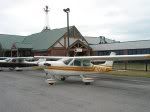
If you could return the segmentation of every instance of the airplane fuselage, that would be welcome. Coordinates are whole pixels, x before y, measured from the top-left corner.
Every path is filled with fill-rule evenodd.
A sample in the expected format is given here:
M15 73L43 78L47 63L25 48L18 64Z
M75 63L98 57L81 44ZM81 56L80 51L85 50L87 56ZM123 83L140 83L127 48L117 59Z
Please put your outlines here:
M72 76L77 75L86 75L96 73L94 74L101 73L112 71L112 67L109 67L97 65L94 65L90 67L73 66L52 66L46 67L45 71L47 71L50 73L48 74L59 75L64 75L68 76L67 75L71 76L72 74Z

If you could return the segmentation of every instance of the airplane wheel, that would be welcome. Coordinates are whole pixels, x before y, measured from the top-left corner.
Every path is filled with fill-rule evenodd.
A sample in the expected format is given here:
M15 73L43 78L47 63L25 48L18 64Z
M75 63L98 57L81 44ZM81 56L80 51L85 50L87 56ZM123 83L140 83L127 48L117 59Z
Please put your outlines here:
M67 78L63 77L59 79L61 79L61 81L65 81L66 79Z
M48 73L44 73L46 74L47 77L48 75Z
M2 67L0 70L1 71L3 71Z
M15 69L15 67L10 67L9 70L11 70L11 71Z
M54 83L49 83L49 85L54 85Z
M90 85L92 83L88 82L85 82L85 85Z

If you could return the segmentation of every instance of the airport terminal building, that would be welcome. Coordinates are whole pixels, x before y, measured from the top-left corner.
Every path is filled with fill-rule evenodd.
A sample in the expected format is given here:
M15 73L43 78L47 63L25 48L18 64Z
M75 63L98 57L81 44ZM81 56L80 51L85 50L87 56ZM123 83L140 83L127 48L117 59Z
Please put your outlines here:
M90 45L90 46L92 49L94 54L97 55L107 55L111 53L109 52L116 52L116 54L121 55L127 55L142 54L150 54L150 40L137 40L139 41L134 41L120 42L116 42L110 43L100 44Z
M69 29L70 33L69 40L69 44L68 41L67 32L67 28L51 29L43 29L41 32L29 35L30 36L23 36L11 35L1 34L0 37L0 55L3 56L13 56L11 57L18 56L32 56L36 55L49 56L63 56L70 55L68 56L83 55L91 55L92 51L92 49L86 40L81 34L75 26L70 26Z
M103 36L95 37L83 36L75 26L70 26L69 28L70 32L69 41L69 45L68 43L67 30L66 26L65 28L51 29L43 29L41 32L33 34L27 36L11 35L4 34L0 34L0 56L32 56L36 55L51 56L67 56L67 55L71 56L80 55L84 56L89 55L108 55L111 51L115 52L120 55L130 54L128 55L137 54L150 54L150 40L143 40L135 41L121 42L113 40L106 38Z

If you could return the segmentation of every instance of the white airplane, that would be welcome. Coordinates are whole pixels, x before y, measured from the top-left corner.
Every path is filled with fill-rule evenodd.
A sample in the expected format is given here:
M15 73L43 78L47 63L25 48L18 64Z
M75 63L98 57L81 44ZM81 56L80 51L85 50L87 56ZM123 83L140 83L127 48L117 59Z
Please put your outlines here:
M47 77L48 75L48 79L45 81L51 85L53 85L56 81L57 79L62 80L64 81L67 77L72 76L80 76L83 82L87 85L88 85L95 80L92 78L86 77L86 75L98 74L106 72L112 71L113 61L131 60L149 60L150 58L150 54L132 55L114 55L116 54L112 52L109 56L88 56L70 57L53 57L54 58L60 58L59 60L55 61L44 62L40 63L42 65L40 66L47 65L44 70L46 74ZM90 62L93 60L98 60L107 61L103 64L97 65L94 65ZM34 56L37 58L53 58L51 57L53 56Z
M9 57L0 57L0 62L8 62L5 60Z
M10 70L22 71L23 70L22 67L31 67L35 66L44 67L49 65L49 62L59 60L55 57L54 59L50 58L42 58L42 57L37 59L34 57L0 57L0 65L1 69L0 69L1 71L3 66L4 67L11 69Z
M32 59L35 57L7 57L3 58L5 57L0 57L0 59L4 59L2 60L0 60L0 66L2 71L2 67L5 67L10 69L11 70L15 70L20 71L23 69L20 67L27 67L38 66L38 64L34 62L32 62L32 63L25 60L26 59Z

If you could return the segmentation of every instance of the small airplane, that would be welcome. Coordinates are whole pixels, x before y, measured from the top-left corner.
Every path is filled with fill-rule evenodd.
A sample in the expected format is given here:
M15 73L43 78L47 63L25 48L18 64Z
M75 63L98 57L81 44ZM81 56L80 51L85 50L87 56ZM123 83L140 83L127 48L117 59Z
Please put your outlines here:
M56 58L47 58L49 59L45 58L41 58L43 57L36 59L38 58L32 57L0 57L0 66L2 71L2 67L5 67L10 69L11 70L22 71L22 67L27 67L40 66L38 67L42 68L49 65L49 62L58 60L58 58L54 57Z
M108 56L87 56L69 57L61 57L53 56L43 56L25 57L7 57L6 59L2 59L0 62L0 67L7 67L11 70L12 70L16 69L20 71L21 70L20 67L29 67L38 66L44 68L45 73L48 78L48 79L45 81L51 85L53 85L56 81L57 79L63 81L70 76L80 76L83 82L87 85L88 85L92 82L94 82L94 79L92 78L86 77L86 75L97 74L112 71L113 62L115 61L132 60L149 60L150 58L150 54L134 55L117 55L113 52ZM107 61L103 64L97 65L95 65L90 62L94 60L101 61ZM33 58L37 58L40 60L34 61L27 61L27 59L35 59Z
M58 59L58 60L46 62L41 62L44 64L41 64L46 66L44 69L45 72L47 77L46 82L52 85L57 82L55 81L57 80L61 80L63 81L70 76L77 76L81 77L82 81L87 85L92 84L90 83L94 82L94 79L89 77L86 77L86 75L98 74L106 72L112 71L113 62L116 61L133 60L149 60L150 58L150 54L132 55L117 55L113 52L108 56L87 56L69 57L55 57L60 59ZM90 62L93 60L98 60L105 61L105 63L99 65L95 65ZM37 58L52 58L52 56L34 56ZM53 58L55 58L54 56Z
M0 62L6 62L6 59L9 57L0 57Z
M3 60L0 60L0 66L2 71L2 67L5 67L10 69L11 70L15 70L20 71L23 69L20 67L27 67L38 66L37 63L33 62L29 62L24 59L33 59L33 57L5 57ZM0 58L2 59L2 57Z

